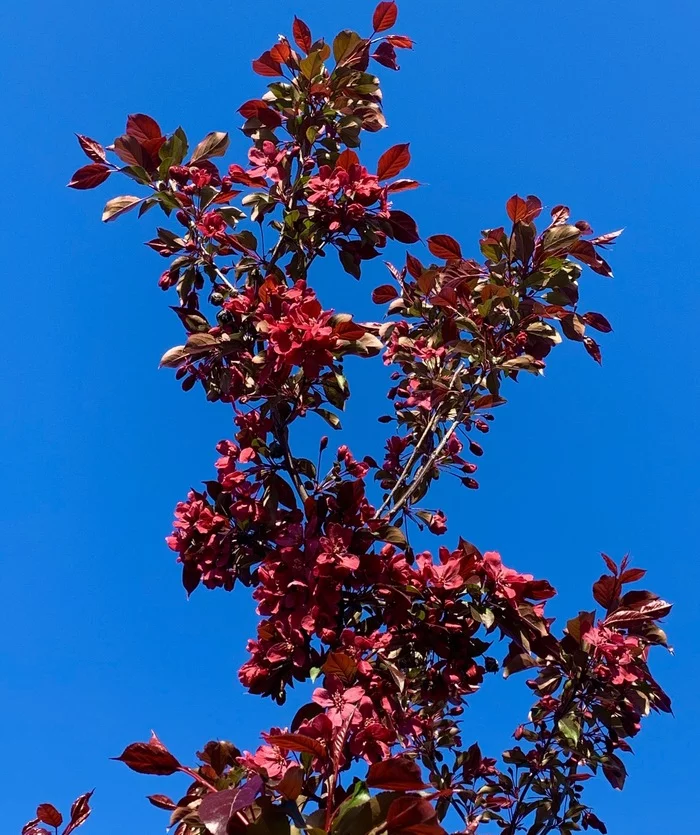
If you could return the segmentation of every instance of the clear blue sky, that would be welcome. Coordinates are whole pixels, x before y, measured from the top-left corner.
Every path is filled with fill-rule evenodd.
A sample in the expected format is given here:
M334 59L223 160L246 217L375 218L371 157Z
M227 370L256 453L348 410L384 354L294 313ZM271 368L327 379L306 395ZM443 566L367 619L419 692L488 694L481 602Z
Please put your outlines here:
M98 215L114 184L84 194L64 188L72 171L83 163L73 131L109 141L121 132L127 112L152 113L168 131L182 123L192 138L238 127L237 106L262 90L249 65L299 13L318 35L369 24L373 1L170 2L25 0L5 7L0 69L3 85L4 294L1 433L3 479L0 716L0 757L7 833L16 832L41 800L66 807L76 795L96 786L92 835L163 832L165 817L142 799L154 791L178 795L178 780L140 777L107 760L153 729L184 759L210 737L229 737L243 747L255 746L258 731L293 715L243 693L235 678L254 619L248 597L198 591L187 603L172 556L164 544L175 502L212 471L215 442L231 430L228 410L182 393L168 371L156 371L159 357L181 334L155 281L164 263L145 247L155 215L101 226ZM605 365L599 369L578 345L556 351L545 378L515 385L486 445L479 493L442 489L451 527L484 548L497 548L509 564L551 579L561 593L554 610L562 616L589 605L589 586L601 570L599 550L618 558L628 550L649 572L649 583L678 607L668 623L677 655L657 654L655 668L675 700L676 718L651 718L629 764L629 787L621 796L602 786L589 791L613 835L677 832L686 824L687 796L696 790L698 654L698 327L700 284L697 267L699 6L690 0L618 0L611 2L401 0L399 29L418 41L398 77L384 71L389 130L366 145L370 162L389 144L412 140L412 175L430 186L400 197L425 234L451 232L475 255L479 230L503 222L503 203L513 192L538 194L548 206L564 202L601 232L627 227L612 258L616 279L587 276L582 292L585 307L607 314L616 331L602 339ZM512 679L475 698L464 736L500 751L526 706L523 683ZM367 414L383 408L383 373L379 364L355 383L345 437L363 455L381 434ZM317 279L325 302L357 306L377 316L366 297L385 277L377 263L359 285L333 267Z

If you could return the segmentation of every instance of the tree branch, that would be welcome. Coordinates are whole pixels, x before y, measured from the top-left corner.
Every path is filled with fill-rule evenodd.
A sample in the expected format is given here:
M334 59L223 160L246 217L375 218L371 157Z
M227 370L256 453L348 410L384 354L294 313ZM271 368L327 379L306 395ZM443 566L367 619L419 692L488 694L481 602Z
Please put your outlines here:
M464 416L475 393L478 389L478 382L475 382L469 390L456 417L437 446L428 459L416 472L414 478L395 505L389 511L390 521L402 509L410 498L419 488L429 474L448 441L463 421ZM479 379L485 375L481 374Z

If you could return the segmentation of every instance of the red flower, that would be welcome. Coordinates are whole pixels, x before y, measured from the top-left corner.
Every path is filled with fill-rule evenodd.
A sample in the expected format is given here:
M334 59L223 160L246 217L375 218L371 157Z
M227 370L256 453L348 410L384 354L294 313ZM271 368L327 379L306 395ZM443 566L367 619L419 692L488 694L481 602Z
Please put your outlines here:
M427 524L428 528L432 534L443 535L447 530L447 526L446 524L447 518L442 511L439 510L432 514Z
M335 201L335 197L341 190L348 179L346 171L342 168L333 170L327 164L320 167L318 175L309 179L307 186L310 193L307 201L313 205L329 207L333 205Z
M354 477L361 478L365 477L370 468L366 462L358 462L354 457L346 445L342 445L338 450L337 456L339 461L342 461L345 465L347 472Z
M612 629L603 626L595 627L588 625L581 635L584 641L595 648L595 658L600 661L594 671L597 675L615 685L621 685L625 683L633 683L641 678L646 677L638 662L644 657L645 648L638 637L630 635L626 636Z
M320 369L333 364L340 340L330 322L332 311L324 311L314 293L306 288L305 282L299 281L290 289L282 288L272 296L269 303L262 306L262 320L258 326L260 331L266 334L272 354L275 358L274 371L288 370L293 365L301 367L309 380L317 377Z
M193 184L197 189L201 189L212 183L212 172L196 167L190 167L189 172Z
M283 163L286 157L286 152L279 149L271 140L265 140L262 144L262 148L253 147L249 150L248 155L250 161L255 166L247 171L248 175L253 178L260 177L265 177L274 182L279 182L283 177L284 173L283 168Z
M485 552L483 559L483 563L487 576L494 582L497 596L503 597L515 605L531 600L540 600L544 601L551 598L555 595L555 589L546 581L536 581L531 574L521 574L503 565L500 555L496 552ZM542 605L534 608L541 613Z
M226 226L226 220L217 211L211 211L204 214L196 224L198 230L206 237L220 237L225 232Z
M238 762L246 768L274 780L281 779L292 764L285 753L276 746L266 744L258 747L254 755L247 751L243 752L242 756L238 758ZM283 729L273 728L269 731L269 735L276 735L287 732Z
M372 204L378 200L382 194L383 190L376 175L371 175L364 166L357 164L353 164L350 168L348 174L348 182L345 188L346 194L353 200L367 206Z
M346 722L357 723L361 722L361 715L358 711L358 705L365 695L364 688L357 686L345 689L340 680L334 677L329 677L326 688L317 688L313 694L313 701L317 704L326 709L326 714L334 727L342 727Z
M354 531L337 524L330 524L328 530L328 535L320 538L319 545L319 553L316 558L316 563L319 573L326 576L335 576L340 579L347 574L358 569L361 561L358 556L349 552L349 547Z

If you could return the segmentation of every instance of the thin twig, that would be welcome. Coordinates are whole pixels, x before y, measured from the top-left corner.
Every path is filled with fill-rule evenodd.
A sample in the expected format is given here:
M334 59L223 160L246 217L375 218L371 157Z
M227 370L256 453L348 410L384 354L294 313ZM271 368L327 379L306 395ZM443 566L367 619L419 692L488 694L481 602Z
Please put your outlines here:
M277 439L282 447L285 464L285 468L291 479L303 503L305 503L309 497L298 472L295 466L289 443L289 432L286 424L280 423L278 426Z
M410 474L414 464L420 454L421 449L427 437L436 427L440 420L440 416L439 411L436 411L427 424L410 457L391 491L382 504L376 514L377 518L381 516L386 507L390 505L399 488ZM459 373L464 368L461 362L450 380L450 390Z
M474 394L478 390L479 384L477 380L471 387L464 399L460 410L443 437L428 459L416 472L413 480L397 502L389 511L389 520L393 519L419 487L430 472L435 462L439 457L446 444L463 421L464 416Z

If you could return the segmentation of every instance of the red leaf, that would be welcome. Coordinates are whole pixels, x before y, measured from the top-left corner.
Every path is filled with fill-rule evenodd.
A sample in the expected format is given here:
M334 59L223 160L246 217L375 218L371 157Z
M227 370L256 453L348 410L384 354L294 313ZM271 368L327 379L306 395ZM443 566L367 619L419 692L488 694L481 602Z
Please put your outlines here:
M432 236L427 239L428 247L430 251L435 257L447 260L458 258L462 259L462 253L459 243L449 235L440 234Z
M155 120L144 114L132 114L127 117L126 134L133 137L137 142L142 143L152 139L159 139L162 135L161 128Z
M580 240L572 246L570 251L573 256L587 265L596 273L609 277L614 275L610 266L598 253L591 242L586 240Z
M629 569L623 572L619 578L621 583L630 583L635 582L643 578L647 574L646 570L638 568L632 568L634 569Z
M118 157L128 165L137 165L145 168L147 164L146 157L144 150L139 143L133 136L125 135L117 138L114 142L114 150Z
M607 835L608 830L605 824L593 813L588 809L583 815L582 821L585 829L591 828L597 830L603 835ZM582 775L588 777L591 775Z
M269 109L268 103L261 99L254 99L246 102L238 108L238 112L246 118L252 118L257 117L261 110Z
M283 40L270 49L270 54L273 59L281 64L286 63L291 56L291 49L287 41Z
M76 136L83 151L92 160L98 163L106 161L106 152L102 145L96 141L84 135L76 134Z
M292 733L284 733L282 734L270 735L264 734L264 739L270 744L275 745L285 750L301 753L308 753L318 757L325 758L327 755L327 750L325 744L320 740L300 734Z
M275 789L286 798L293 801L299 797L303 786L303 774L302 769L298 766L290 766L285 772L284 776L280 782L276 785Z
M536 196L530 195L526 198L522 198L516 195L507 200L506 209L507 213L511 221L529 223L535 219L541 212L542 208L542 203Z
M387 191L391 193L396 193L404 191L416 189L420 186L419 182L411 179L403 178L394 181L387 186Z
M268 50L261 55L259 59L254 60L252 63L252 67L255 72L261 76L274 77L280 76L282 73L281 65L273 58L270 51Z
M382 154L378 162L377 175L380 180L385 180L396 176L409 165L411 157L409 150L409 143L395 145Z
M613 788L621 790L624 786L627 774L626 769L623 762L614 754L608 754L604 759L602 769L605 776L608 781Z
M418 279L424 271L423 265L421 263L416 257L409 253L407 253L406 262L406 267L408 272L414 279Z
M295 16L292 30L295 43L307 54L310 52L313 41L312 40L311 31L305 22Z
M646 601L641 601L639 604L619 609L608 616L604 622L605 626L612 626L623 627L632 625L640 622L657 620L664 617L670 613L672 605L661 599L658 598Z
M529 195L526 199L528 215L526 222L531 222L539 216L542 210L542 202L536 195Z
M158 808L171 811L178 807L170 798L164 795L156 794L154 795L147 796L147 800L154 806Z
M337 336L344 340L353 341L361 339L366 334L366 329L360 325L351 321L346 322L341 322L335 326L334 330Z
M244 103L237 111L247 119L256 118L267 127L273 129L282 125L282 118L279 112L270 107L264 100L258 99L253 99Z
M404 756L398 756L377 762L371 765L367 775L366 782L369 787L397 791L417 791L430 786L423 781L420 768L416 761Z
M298 710L293 719L291 724L291 728L293 732L297 730L301 724L314 718L321 713L323 713L323 708L313 702L304 705ZM328 441L328 437L325 437L326 445Z
M150 159L148 160L151 164L152 167L155 162L155 168L160 164L159 153L160 149L168 139L164 136L154 138L148 139L144 141L142 147Z
M390 29L396 22L398 15L398 10L396 2L384 0L377 5L373 15L373 24L374 32L381 32Z
M123 762L130 768L139 773L167 776L176 772L180 767L180 763L162 744L153 732L151 739L148 743L135 743L128 746L120 756L114 759Z
M94 791L94 790L80 796L73 804L71 808L71 818L69 823L65 829L62 835L68 835L83 824L87 819L91 813L91 809L89 805L89 801Z
M415 220L408 214L399 210L390 212L388 219L392 236L401 243L407 244L416 243L420 238Z
M551 210L552 222L555 225L564 224L570 218L570 211L569 207L562 205L557 205Z
M372 301L377 304L384 304L389 302L398 297L398 291L393 285L382 285L379 287L375 288L372 294Z
M340 652L331 652L329 655L322 668L325 675L331 675L336 677L341 680L344 684L350 684L354 678L357 671L357 665L354 660L344 653Z
M606 610L613 608L616 604L619 597L620 587L618 580L614 577L607 575L602 575L599 579L593 586L593 596L597 603Z
M227 192L221 192L210 201L210 205L219 204L224 204L229 202L240 194L240 190L231 190Z
M621 235L624 230L621 229L613 232L604 234L591 239L590 242L595 246L599 246L604 247L612 245L617 238Z
M230 742L223 740L212 740L207 742L201 751L197 752L197 757L210 766L218 776L222 776L228 766L235 766L237 759L241 753L239 749Z
M582 318L584 322L600 332L607 333L612 331L612 327L606 318L601 313L590 312L583 315Z
M390 806L386 821L388 835L396 835L396 833L404 833L404 835L443 835L444 830L437 822L437 813L429 801L417 795L405 795L395 799Z
M413 41L409 37L401 35L392 35L387 37L387 41L397 48L410 49L413 47Z
M660 599L658 595L650 591L644 590L632 590L625 593L620 600L620 608L629 609L638 609L642 604L657 601Z
M350 169L352 165L359 164L359 158L356 152L348 148L341 152L338 157L335 164L337 168L345 169L346 171Z
M385 40L376 49L371 57L383 66L393 70L398 70L399 66L397 62L397 57L395 48Z
M92 163L77 170L73 175L68 185L69 187L81 190L95 188L107 179L111 172L108 166L98 163Z
M262 778L256 774L247 780L243 786L227 789L209 794L204 797L198 809L199 818L212 835L226 835L229 820L240 810L247 808L252 805L264 786Z
M63 816L52 804L46 803L38 806L36 812L36 816L38 820L55 828L57 828L63 823Z
M600 348L597 342L589 337L584 337L583 340L584 346L589 354L594 358L594 360L600 364L602 364L602 357L601 353Z
M610 557L603 553L601 555L606 565L611 573L616 577L618 573L618 568L616 564Z

